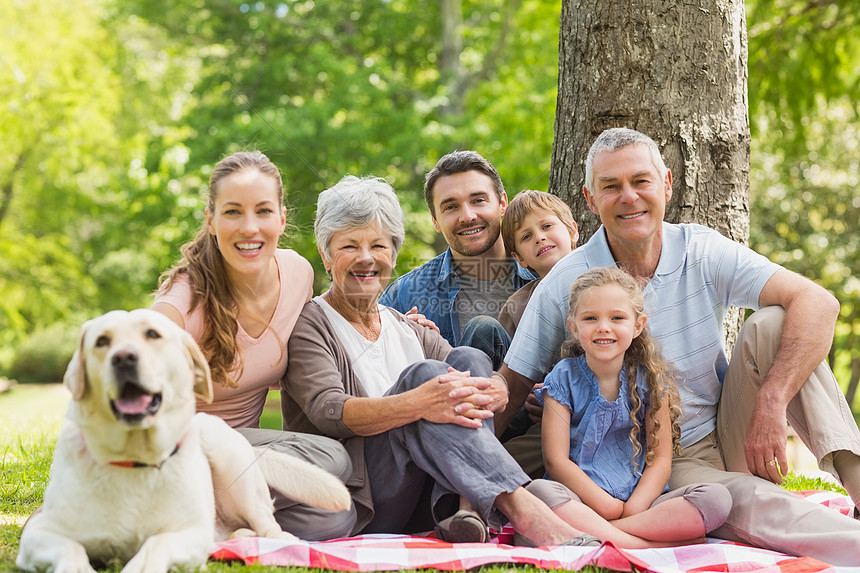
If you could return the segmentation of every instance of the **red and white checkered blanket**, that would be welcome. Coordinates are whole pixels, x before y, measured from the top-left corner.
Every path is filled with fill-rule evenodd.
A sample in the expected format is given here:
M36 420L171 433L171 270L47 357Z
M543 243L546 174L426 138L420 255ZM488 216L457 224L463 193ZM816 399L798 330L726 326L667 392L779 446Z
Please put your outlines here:
M606 542L602 547L555 547L531 548L512 546L505 543L512 532L505 530L494 543L478 544L450 544L431 538L396 535L369 535L324 542L287 541L258 538L246 538L219 543L210 556L215 560L240 560L248 564L308 567L354 572L431 568L446 571L463 570L493 563L531 564L543 569L562 569L576 571L590 565L617 571L636 571L662 573L742 572L747 573L860 573L860 561L857 567L836 567L809 557L795 557L747 546L713 540L705 544L662 549L621 550ZM846 514L854 507L845 496L829 492L801 492L810 500L833 508Z

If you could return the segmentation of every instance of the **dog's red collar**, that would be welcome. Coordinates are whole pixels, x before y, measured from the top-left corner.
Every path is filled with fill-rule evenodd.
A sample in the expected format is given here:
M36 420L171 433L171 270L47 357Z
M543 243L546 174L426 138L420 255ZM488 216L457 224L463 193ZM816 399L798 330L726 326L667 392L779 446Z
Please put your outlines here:
M180 448L181 442L179 442L169 456L159 463L157 464L149 464L137 461L114 461L108 462L109 465L126 468L142 468L147 467L160 469L161 467L167 460L178 452Z

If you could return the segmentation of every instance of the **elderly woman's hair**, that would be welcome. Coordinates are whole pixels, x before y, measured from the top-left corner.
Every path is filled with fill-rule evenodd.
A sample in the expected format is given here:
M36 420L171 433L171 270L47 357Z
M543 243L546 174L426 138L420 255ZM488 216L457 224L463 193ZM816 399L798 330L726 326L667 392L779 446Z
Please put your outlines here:
M359 177L347 175L332 187L323 191L318 197L314 228L317 245L326 258L330 258L330 245L332 237L335 233L347 230L361 228L376 224L382 233L390 237L394 248L393 263L403 243L405 235L405 217L394 190L384 179L376 177Z
M590 148L585 163L585 187L591 192L595 191L594 182L593 161L596 154L603 151L615 151L631 145L645 145L651 154L652 161L659 174L660 178L665 178L668 169L661 155L660 149L650 137L635 130L627 128L611 128L604 131L599 135Z

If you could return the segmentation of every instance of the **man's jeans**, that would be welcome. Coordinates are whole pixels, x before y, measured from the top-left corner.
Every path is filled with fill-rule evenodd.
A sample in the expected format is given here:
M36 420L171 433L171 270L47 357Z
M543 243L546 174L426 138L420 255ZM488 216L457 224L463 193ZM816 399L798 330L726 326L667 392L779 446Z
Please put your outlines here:
M480 315L473 318L466 324L461 336L460 345L472 347L482 351L490 357L494 371L498 370L503 362L511 342L511 337L497 320L489 316ZM522 435L532 426L532 421L523 407L517 413L503 433L500 439L503 443L512 438Z
M480 315L471 319L463 329L460 340L460 346L469 346L482 351L491 359L493 371L497 371L500 367L511 344L511 337L497 320L489 316Z

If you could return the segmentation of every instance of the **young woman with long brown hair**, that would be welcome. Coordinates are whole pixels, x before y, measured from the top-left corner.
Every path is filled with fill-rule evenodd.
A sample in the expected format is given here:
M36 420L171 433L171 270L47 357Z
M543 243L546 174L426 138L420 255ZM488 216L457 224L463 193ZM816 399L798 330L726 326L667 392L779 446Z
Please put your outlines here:
M298 455L344 479L351 474L351 463L342 446L336 440L299 433L260 429L259 422L269 388L284 376L287 364L287 342L300 312L312 295L313 271L308 261L292 250L278 248L278 242L286 227L286 209L283 202L283 185L279 170L262 152L254 151L230 154L215 165L210 178L205 220L196 237L181 248L182 259L176 266L163 274L153 307L193 334L208 359L214 384L214 401L210 404L198 402L198 410L220 416L255 445L266 445ZM276 495L276 517L283 528L307 540L328 539L349 534L355 519L354 512L333 513L300 505Z

